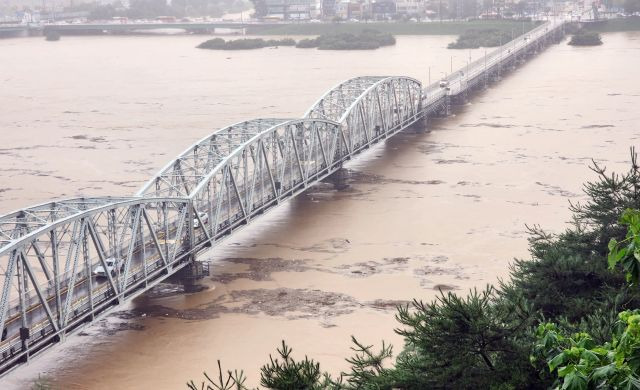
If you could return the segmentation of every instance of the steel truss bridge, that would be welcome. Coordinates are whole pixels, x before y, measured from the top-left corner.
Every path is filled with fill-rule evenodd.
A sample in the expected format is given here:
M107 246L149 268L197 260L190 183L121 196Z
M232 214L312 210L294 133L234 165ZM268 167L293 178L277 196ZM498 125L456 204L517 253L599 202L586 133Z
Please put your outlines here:
M6 373L51 346L64 340L65 336L121 304L141 294L178 272L198 276L197 254L208 249L220 240L340 169L343 163L370 147L421 120L449 114L451 105L465 100L469 91L486 85L563 35L563 22L549 22L530 31L437 83L423 87L419 81L408 77L359 77L348 80L329 90L299 119L256 119L237 123L215 131L191 146L164 167L132 197L101 197L58 200L21 209L0 217L0 374Z

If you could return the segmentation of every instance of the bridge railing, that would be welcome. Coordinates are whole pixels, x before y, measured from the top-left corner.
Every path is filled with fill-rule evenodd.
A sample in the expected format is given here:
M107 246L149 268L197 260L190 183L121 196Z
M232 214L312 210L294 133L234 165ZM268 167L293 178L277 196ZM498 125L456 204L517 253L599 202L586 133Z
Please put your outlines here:
M313 183L319 175L327 174L334 165L331 157L338 138L338 123L315 119L290 120L276 125L255 136L239 147L200 180L188 196L194 201L194 212L207 220L203 233L214 241L225 228L235 225L248 223L254 216L262 214L267 208L280 202L292 193Z
M422 117L421 84L416 80L404 77L366 77L348 80L326 94L305 118L293 120L266 119L247 121L219 130L195 144L167 165L132 198L113 198L79 199L46 203L0 217L0 341L0 373L61 339L69 332L109 309L141 293L193 261L193 256L281 203L293 197L337 170L347 161L368 147L414 123Z
M180 261L188 251L189 240L186 217L190 205L187 199L159 198L133 198L128 200L104 205L63 218L29 233L0 248L0 262L3 266L2 289L0 298L0 332L3 336L0 345L0 352L4 352L0 362L20 358L31 349L37 350L41 338L60 338L67 331L86 319L87 305L94 315L128 297L143 284L145 286L164 275ZM11 351L28 339L27 348ZM103 271L100 280L95 274L100 267ZM49 273L43 265L48 265Z
M439 103L447 95L456 95L477 84L481 78L487 76L488 73L492 73L504 63L510 62L514 58L521 56L523 52L528 50L532 46L539 45L540 41L562 29L566 21L559 21L557 22L546 22L502 45L447 76L442 80L447 82L447 89L440 88L440 80L427 86L426 85L423 106L428 107L431 105Z

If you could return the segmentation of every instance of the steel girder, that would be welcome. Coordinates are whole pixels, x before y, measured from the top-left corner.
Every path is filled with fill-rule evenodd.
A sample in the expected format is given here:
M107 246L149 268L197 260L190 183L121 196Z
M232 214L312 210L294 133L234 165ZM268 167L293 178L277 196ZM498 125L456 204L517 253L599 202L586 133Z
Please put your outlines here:
M239 225L245 225L254 217L298 193L335 170L338 164L336 150L340 142L339 123L320 119L301 119L282 122L258 134L231 153L204 177L188 196L193 202L195 216L198 220L197 226L205 226L199 232L203 240L215 241Z
M309 110L303 119L257 119L238 123L215 132L196 143L167 165L132 198L114 197L76 198L46 203L0 216L0 352L0 373L64 337L69 332L123 301L143 292L189 263L194 255L284 201L293 197L340 168L342 164L365 148L415 122L420 117L421 87L417 80L401 77L361 77L346 81L328 92ZM100 282L93 274L99 266L108 271ZM111 260L116 263L112 275L108 264Z
M341 154L350 155L357 151L393 134L417 121L422 116L422 86L419 81L408 77L358 77L342 83L327 93L314 104L304 116L308 118L320 118L334 120L340 123L343 141Z
M313 104L312 106L303 116L307 118L321 118L338 121L347 110L352 103L373 85L388 77L378 76L363 76L349 79L337 85L328 91Z
M66 333L102 312L163 279L182 263L191 248L187 217L190 203L186 198L131 198L100 205L68 215L19 237L0 249L0 262L3 274L0 301L0 334L3 340L0 344L1 366L23 359L54 341L62 339ZM92 275L99 265L107 271L101 281ZM116 261L116 266L108 266L109 261Z
M99 197L85 198L79 197L53 201L37 205L22 209L0 216L0 248L13 240L58 220L77 213L86 210L102 205L116 202L123 199L122 197Z
M250 139L275 125L286 121L286 119L254 119L234 124L216 131L189 147L175 159L170 162L138 191L137 196L188 196L207 173L213 169L230 154Z

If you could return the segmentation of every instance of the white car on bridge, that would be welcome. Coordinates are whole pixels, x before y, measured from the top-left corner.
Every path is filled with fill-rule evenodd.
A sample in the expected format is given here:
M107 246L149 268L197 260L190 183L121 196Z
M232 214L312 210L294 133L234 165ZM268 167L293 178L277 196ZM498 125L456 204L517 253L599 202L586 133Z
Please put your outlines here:
M119 265L121 273L124 269L124 262L121 260L113 257L105 259L105 263L108 269L104 269L103 265L100 265L95 268L92 274L97 277L102 277L107 278L107 271L113 278L116 274L116 270Z
M201 212L199 214L198 212L198 217L199 217L203 224L208 224L209 217L207 212ZM193 221L193 227L195 228L199 228L200 226L200 222L198 219L198 218L194 218Z

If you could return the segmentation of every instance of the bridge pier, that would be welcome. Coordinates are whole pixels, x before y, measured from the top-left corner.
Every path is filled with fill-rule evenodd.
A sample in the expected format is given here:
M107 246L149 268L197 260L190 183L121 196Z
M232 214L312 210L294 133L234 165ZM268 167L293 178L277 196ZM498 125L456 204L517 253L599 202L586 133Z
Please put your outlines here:
M180 270L177 274L174 280L178 281L184 286L184 292L189 293L201 291L203 287L198 284L198 281L210 275L209 263L207 262L196 261L195 256L191 256L189 264Z
M427 130L428 129L429 121L429 115L427 112L417 123L416 121L416 125L419 130L419 132L423 132Z
M451 115L452 109L451 111L452 102L452 98L450 94L448 92L445 98L445 103L443 116L447 116Z
M340 191L345 189L349 187L349 183L348 182L350 178L350 173L348 169L341 167L328 177L325 179L333 185L336 190Z
M463 92L451 97L451 104L454 105L465 105L468 101L468 93L466 88Z

